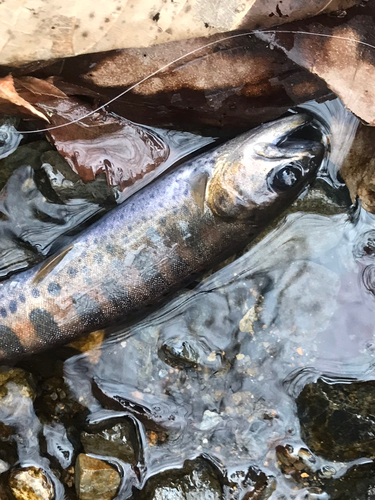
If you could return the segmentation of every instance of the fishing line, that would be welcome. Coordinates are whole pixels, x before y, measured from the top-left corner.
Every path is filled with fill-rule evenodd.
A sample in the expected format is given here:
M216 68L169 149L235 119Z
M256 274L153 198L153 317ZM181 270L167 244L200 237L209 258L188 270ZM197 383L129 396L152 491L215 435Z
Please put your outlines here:
M116 96L97 108L78 118L67 123L37 130L17 131L20 134L30 134L50 131L58 129L77 123L89 117L102 110L141 84L165 70L176 63L208 47L228 40L240 37L263 33L276 34L280 33L285 34L298 34L338 39L356 43L370 48L375 49L375 46L369 43L353 38L337 35L333 35L320 33L313 33L305 31L291 30L254 30L248 32L230 35L208 43L186 53L156 70L140 80Z

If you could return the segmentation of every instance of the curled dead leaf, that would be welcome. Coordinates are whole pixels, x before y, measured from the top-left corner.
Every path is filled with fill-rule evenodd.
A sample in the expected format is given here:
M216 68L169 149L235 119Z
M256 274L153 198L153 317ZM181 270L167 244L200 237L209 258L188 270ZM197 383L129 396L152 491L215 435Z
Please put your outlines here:
M213 44L221 36L217 35L208 38L201 38L168 43L144 49L129 49L107 53L82 56L76 60L66 61L61 76L65 82L54 80L55 84L65 91L88 95L93 93L101 96L101 102L106 102L135 84L132 90L110 104L110 109L132 120L156 126L175 127L196 129L202 126L227 127L239 131L279 117L290 107L310 99L326 96L330 93L323 81L293 63L282 52L270 50L266 43L259 41L253 36L242 36ZM140 84L136 84L175 59L179 60ZM213 43L209 46L199 50L205 43ZM82 71L77 74L77 66ZM187 52L191 55L182 58Z
M49 121L46 115L39 111L28 101L23 98L17 91L15 87L13 77L10 75L0 79L0 113L4 114L13 115L24 117L29 117L38 118L48 122Z
M284 25L277 33L257 33L258 37L283 50L290 59L323 79L331 90L336 94L353 113L371 125L375 125L375 89L373 83L375 79L375 32L373 28L375 20L375 6L373 2L368 2L365 7L361 6L349 10L343 18L322 16L308 21ZM280 32L291 29L294 33Z

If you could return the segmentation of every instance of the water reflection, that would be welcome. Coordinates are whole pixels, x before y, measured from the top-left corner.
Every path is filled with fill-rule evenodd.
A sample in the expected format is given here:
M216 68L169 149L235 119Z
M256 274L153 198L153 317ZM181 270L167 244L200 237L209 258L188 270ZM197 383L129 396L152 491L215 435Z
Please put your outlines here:
M276 477L277 486L272 498L285 493L290 499L295 485L282 478L276 448L285 444L303 446L294 401L305 385L326 374L332 382L374 378L374 329L373 314L375 303L371 282L373 276L372 251L374 217L359 209L354 213L326 216L301 212L289 215L285 222L239 259L210 277L193 291L185 293L146 321L120 333L118 338L106 341L100 348L99 361L93 365L87 355L74 356L65 362L65 377L76 397L94 411L98 410L98 401L106 408L129 413L141 421L147 431L165 432L166 438L162 444L147 444L147 477L167 468L181 466L185 460L205 453L221 464L222 470L250 463L260 466L267 475ZM333 475L341 468L347 470L350 464L340 464ZM320 460L319 467L329 467L330 463ZM304 487L294 498L304 498ZM94 383L94 396L90 390Z

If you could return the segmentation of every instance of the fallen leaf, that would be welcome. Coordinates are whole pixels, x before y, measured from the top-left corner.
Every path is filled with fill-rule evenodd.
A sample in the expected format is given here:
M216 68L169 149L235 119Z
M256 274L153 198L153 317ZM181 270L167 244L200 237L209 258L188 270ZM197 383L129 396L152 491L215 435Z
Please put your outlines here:
M15 88L13 77L10 75L0 79L0 113L5 114L14 115L22 117L32 117L41 119L48 122L48 118L41 112L39 111L26 100L20 96Z
M169 157L169 147L157 134L143 128L123 118L112 115L103 110L82 118L94 111L92 107L76 99L69 97L50 82L31 77L25 77L14 80L15 88L20 95L48 116L52 129L47 134L59 153L66 159L73 171L80 175L84 182L91 182L99 175L105 175L109 186L119 186L122 190L144 177L146 173L154 170ZM53 127L66 124L79 118L79 122L55 129Z
M204 36L245 27L251 29L277 24L323 12L345 9L359 1L357 0L286 0L282 3L277 0L209 0L181 0L177 2L168 2L161 0L106 0L106 2L62 2L58 0L50 0L48 3L42 0L9 0L0 4L0 65L18 66L28 62L68 57L80 54L129 47L146 47L164 42Z
M266 43L257 40L255 36L243 36L217 43L198 51L207 42L211 43L221 38L216 35L209 38L194 39L168 43L144 49L131 49L101 54L82 56L76 60L67 60L61 72L62 81L55 78L54 83L67 93L101 96L101 103L106 102L169 63L190 52L190 55L174 63L110 104L109 109L132 120L154 126L175 127L196 129L202 126L227 127L234 131L241 131L278 117L292 106L311 99L327 97L330 93L323 81L292 62L281 52L270 50Z
M375 19L375 6L373 2L369 2L363 7L359 6L349 10L343 18L335 18L324 16L308 21L284 25L280 31L291 30L304 33L284 33L276 31L276 33L257 33L259 38L268 42L274 47L281 48L291 60L325 80L328 86L344 103L353 113L371 125L375 125L375 88L373 84L375 77L375 32L373 28Z
M167 160L169 153L169 147L157 134L143 128L123 118L114 116L102 110L101 111L67 127L51 130L48 134L59 153L67 160L73 171L80 175L84 182L93 181L98 175L105 174L109 186L120 186L121 191L132 185ZM93 109L88 106L70 99L61 101L56 107L51 118L51 124L60 125L87 114Z

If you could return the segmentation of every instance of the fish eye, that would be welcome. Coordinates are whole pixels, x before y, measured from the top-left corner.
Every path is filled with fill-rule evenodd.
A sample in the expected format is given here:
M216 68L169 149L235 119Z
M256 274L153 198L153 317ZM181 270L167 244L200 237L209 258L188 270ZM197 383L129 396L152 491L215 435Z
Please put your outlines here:
M278 192L282 192L287 190L299 181L302 177L302 170L297 166L291 165L287 165L278 170L272 177L270 180L270 186L274 191Z

